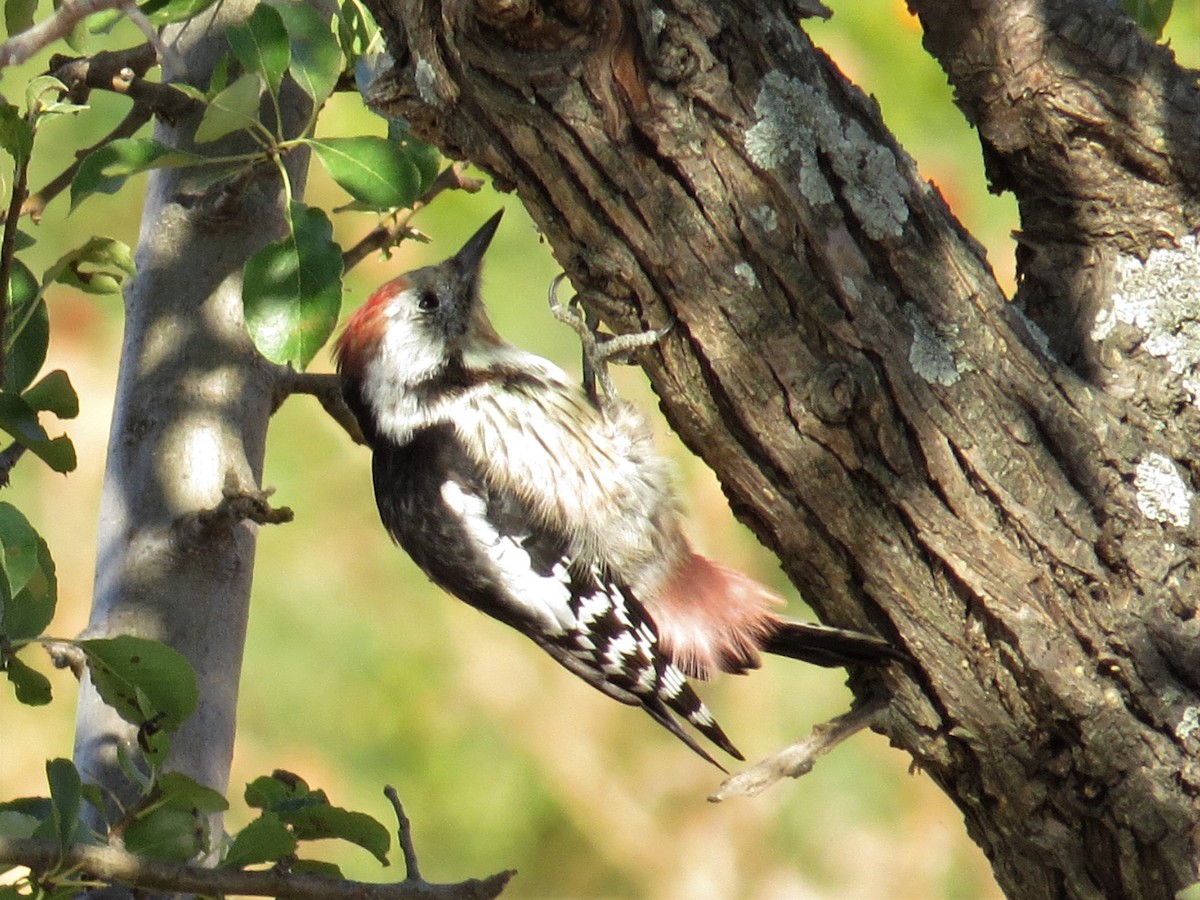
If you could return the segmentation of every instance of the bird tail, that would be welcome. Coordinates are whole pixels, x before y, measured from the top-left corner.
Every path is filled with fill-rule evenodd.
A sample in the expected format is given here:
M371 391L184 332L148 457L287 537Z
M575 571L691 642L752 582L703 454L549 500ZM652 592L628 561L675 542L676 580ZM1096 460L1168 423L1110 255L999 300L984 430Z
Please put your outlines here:
M679 668L690 677L706 679L716 670L738 674L761 666L761 651L825 666L876 664L908 657L882 640L862 633L815 624L790 621L779 616L774 610L785 603L776 593L742 573L689 551L683 562L670 573L650 604L663 648Z
M831 667L851 665L878 665L889 661L908 659L907 655L881 639L860 632L812 623L778 620L778 628L762 642L761 649L766 652L803 661L820 666Z

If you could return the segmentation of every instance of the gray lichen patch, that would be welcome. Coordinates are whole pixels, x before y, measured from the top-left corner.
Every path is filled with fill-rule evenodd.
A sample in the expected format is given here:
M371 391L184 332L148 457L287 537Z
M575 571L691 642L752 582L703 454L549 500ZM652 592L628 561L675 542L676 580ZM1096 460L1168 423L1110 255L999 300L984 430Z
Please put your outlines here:
M1174 462L1164 455L1157 453L1148 453L1138 462L1134 478L1134 485L1138 507L1144 515L1157 521L1182 527L1190 525L1190 511L1192 494Z
M737 277L750 287L754 288L759 286L759 282L756 274L753 268L749 263L743 261L736 264L734 268L734 272Z
M799 171L799 187L811 204L830 203L835 199L818 167L816 135L837 129L837 118L814 90L798 78L771 71L764 77L755 105L755 124L745 133L744 144L751 161L763 169L778 169L795 166Z
M1181 741L1185 741L1196 736L1200 729L1200 708L1193 706L1185 708L1175 729L1175 735Z
M957 341L952 334L943 334L938 331L923 312L913 304L905 304L902 309L913 330L913 337L909 352L909 361L916 373L928 381L950 387L960 380L962 368L956 360L954 351L961 342Z
M1115 286L1110 307L1100 310L1093 324L1091 337L1098 342L1107 338L1118 324L1130 325L1145 334L1139 348L1154 356L1165 359L1195 403L1200 399L1200 244L1195 236L1189 235L1180 239L1176 247L1153 250L1144 262L1132 256L1121 256L1116 263Z
M754 106L755 122L745 133L744 143L751 162L766 170L797 170L796 179L802 194L813 204L833 202L834 196L818 158L825 158L839 180L844 184L843 195L868 237L875 240L899 236L908 219L907 184L893 150L876 142L858 122L842 119L816 91L800 79L774 71L764 77Z
M757 226L766 232L772 232L776 230L778 226L778 215L775 209L766 204L764 204L750 208L750 216Z
M900 173L894 153L885 146L874 143L862 127L853 121L845 129L836 146L839 152L832 156L835 172L846 182L845 195L868 237L874 240L900 236L908 217L908 207L905 197L907 185Z
M437 90L436 81L437 76L431 63L427 59L417 58L414 70L414 81L421 101L431 106L439 105L440 98Z

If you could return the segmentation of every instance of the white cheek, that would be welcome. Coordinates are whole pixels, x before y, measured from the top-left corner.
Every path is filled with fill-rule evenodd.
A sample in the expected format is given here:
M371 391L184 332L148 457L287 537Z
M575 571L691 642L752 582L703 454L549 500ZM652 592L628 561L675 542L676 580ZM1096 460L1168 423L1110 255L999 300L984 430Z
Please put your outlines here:
M387 313L388 326L380 343L378 353L367 365L364 374L365 391L381 430L399 443L406 443L423 423L425 413L413 392L416 387L434 378L445 365L444 345L428 329L420 327L410 318L413 299L406 292L398 296Z
M431 329L417 327L417 323L405 318L403 313L395 313L382 341L377 362L391 372L396 381L407 386L414 386L431 379L441 370L445 362L445 344L431 333Z

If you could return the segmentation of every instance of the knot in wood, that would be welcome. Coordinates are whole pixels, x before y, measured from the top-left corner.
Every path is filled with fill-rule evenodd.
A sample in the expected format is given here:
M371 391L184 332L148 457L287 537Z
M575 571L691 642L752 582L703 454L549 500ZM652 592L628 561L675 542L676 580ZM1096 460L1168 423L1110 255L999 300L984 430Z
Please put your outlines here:
M593 0L476 0L475 13L479 24L489 29L509 47L524 51L560 51L568 49L582 49L592 44L596 35L605 35L611 12L610 4Z
M811 411L827 424L844 424L861 401L864 393L860 377L851 366L843 362L834 362L825 367L813 380L810 392L809 404Z
M693 43L695 35L685 34L672 23L668 23L658 37L657 44L653 58L653 71L656 78L665 84L677 84L689 82L701 71L702 65L699 48Z

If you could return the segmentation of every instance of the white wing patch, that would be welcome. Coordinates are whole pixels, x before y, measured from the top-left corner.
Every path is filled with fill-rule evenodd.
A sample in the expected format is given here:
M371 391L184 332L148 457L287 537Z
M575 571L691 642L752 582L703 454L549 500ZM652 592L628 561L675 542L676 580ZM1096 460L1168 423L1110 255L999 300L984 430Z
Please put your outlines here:
M500 534L487 518L485 501L480 496L467 492L457 481L447 480L441 487L441 495L448 508L460 519L471 541L483 551L497 569L509 603L535 623L540 632L548 636L560 636L576 623L569 605L570 595L565 567L556 567L549 577L540 575L534 570L529 553L512 537Z

